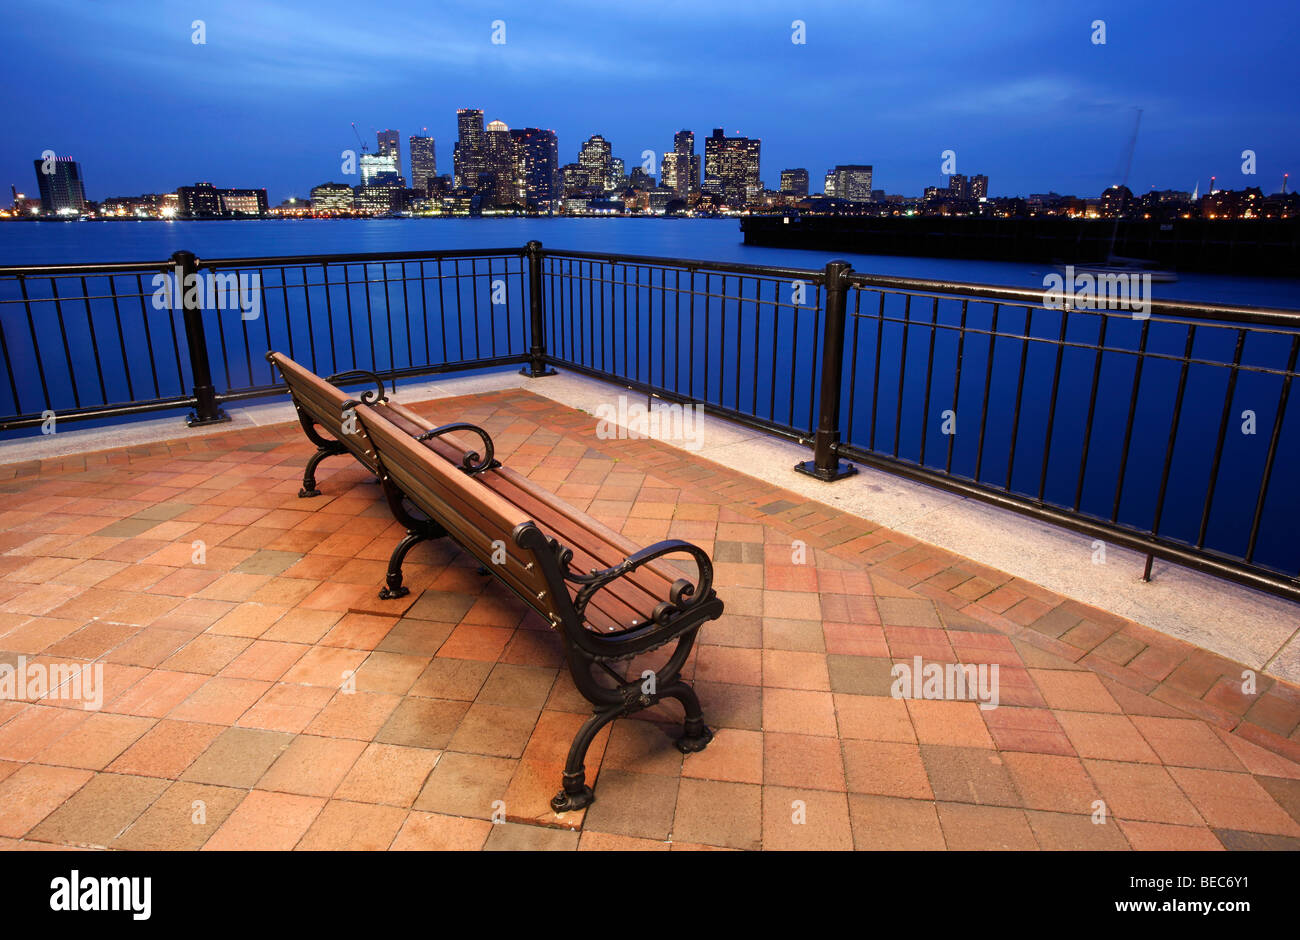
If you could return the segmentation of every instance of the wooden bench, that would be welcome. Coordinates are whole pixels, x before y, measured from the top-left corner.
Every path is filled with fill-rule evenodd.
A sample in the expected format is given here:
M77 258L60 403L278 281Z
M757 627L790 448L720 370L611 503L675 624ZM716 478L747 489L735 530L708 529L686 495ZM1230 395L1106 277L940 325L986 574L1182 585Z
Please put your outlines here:
M356 433L355 418L343 405L353 398L334 383L355 384L362 381L376 387L360 395L360 400L377 408L384 408L391 418L414 436L430 426L417 414L388 399L382 380L373 373L362 370L343 372L323 379L286 356L270 350L265 357L279 372L288 386L299 420L308 439L317 446L305 469L299 497L320 496L315 474L321 462L329 456L350 453L372 473L379 474L373 450L363 435ZM321 430L330 436L323 438Z
M585 808L595 797L585 780L584 757L597 732L614 719L648 708L667 698L677 699L685 709L684 734L674 743L684 754L703 749L712 738L693 688L679 677L701 625L722 615L723 605L712 588L712 563L706 552L691 543L671 538L644 549L495 460L492 440L484 429L464 423L435 427L417 415L373 402L346 400L339 407L359 419L356 447L373 460L393 515L408 531L393 552L381 598L400 597L409 591L402 583L402 564L411 547L425 540L448 536L558 631L575 684L595 710L571 741L560 790L550 803L557 813ZM628 679L609 665L676 642L663 665ZM694 561L695 580L686 579L666 557L679 553Z

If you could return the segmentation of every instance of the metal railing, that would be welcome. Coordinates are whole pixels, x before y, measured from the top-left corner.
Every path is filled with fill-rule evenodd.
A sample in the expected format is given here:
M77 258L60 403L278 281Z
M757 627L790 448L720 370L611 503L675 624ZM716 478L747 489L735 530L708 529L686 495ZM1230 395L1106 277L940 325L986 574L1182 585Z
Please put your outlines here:
M815 270L545 249L532 242L514 249L206 260L181 252L164 262L0 268L0 432L64 421L191 407L191 425L223 420L223 404L282 392L262 355L280 350L322 375L363 368L390 379L517 364L530 376L550 375L556 365L671 401L703 405L707 411L811 447L811 458L796 468L825 480L839 479L865 464L1089 534L1101 543L1125 546L1158 557L1300 600L1300 500L1294 469L1300 462L1300 418L1288 405L1300 350L1300 312L1150 301L1139 314L1097 306L1051 307L1039 291L859 274L840 261Z

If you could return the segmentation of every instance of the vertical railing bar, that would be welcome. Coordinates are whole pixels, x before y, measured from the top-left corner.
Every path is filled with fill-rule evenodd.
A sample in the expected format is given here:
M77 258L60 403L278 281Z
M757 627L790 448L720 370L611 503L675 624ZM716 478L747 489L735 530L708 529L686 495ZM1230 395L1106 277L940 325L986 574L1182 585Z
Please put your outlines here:
M1021 349L1016 397L1012 421L1005 490L1010 492L1013 477L1014 463L1018 440L1018 435L1028 348L1031 334L1033 308L1025 306L1026 317Z
M1282 381L1277 412L1275 417L1256 506L1252 521L1245 559L1247 564L1252 563L1272 473L1292 380L1296 371L1298 353L1300 353L1300 333L1293 337L1285 376Z
M1155 512L1150 534L1154 537L1158 536L1160 523L1162 519L1167 486L1172 465L1173 453L1175 448L1191 355L1197 326L1191 324L1188 329L1175 404L1170 426L1170 430L1162 474L1155 507Z
M336 333L333 318L332 302L330 286L328 279L328 262L321 262L322 284L326 305L326 317L329 337L330 357L330 370L331 374L342 371L338 367L338 355Z
M1094 356L1093 371L1088 410L1083 427L1083 443L1073 511L1078 512L1081 504L1088 459L1099 386L1100 373L1106 345L1106 336L1110 317L1102 313L1097 348Z
M314 336L314 325L312 321L310 302L310 294L306 267L304 264L300 271L303 281L305 312L308 330L308 339L313 371L319 373L319 369ZM287 268L284 272L287 280Z
M967 330L968 300L963 298L960 314L957 355L952 406L953 420L956 421L964 359L964 343ZM956 434L954 426L954 433L948 435L947 455L945 465L945 474L951 474L954 446Z
M934 351L938 332L937 326L939 298L935 297L932 302L931 320L929 326L929 338L927 346L927 360L925 390L923 396L922 419L922 427L919 458L918 464L925 466L925 457L929 432L929 410L931 399Z
M125 380L127 385L128 397L132 402L136 399L126 345L118 297L115 284L115 274L106 275L114 312L114 318L118 335L120 352L122 356ZM0 339L4 335L0 331ZM6 362L8 357L6 352Z
M878 290L879 302L877 314L876 337L874 357L872 402L868 449L876 451L876 437L880 384L883 335L883 326L885 318L885 310L886 294L884 290Z
M846 439L852 443L856 400L856 388L858 357L859 321L862 292L861 288L854 288L854 301L852 314L850 318L853 325L853 334L851 344L849 380L850 379L847 420L845 427L847 428Z
M1127 471L1127 464L1135 420L1137 404L1145 359L1145 355L1149 334L1150 319L1143 320L1135 365L1135 370L1124 436L1118 468L1118 476L1110 521L1116 523L1121 505L1122 493Z
M1059 383L1067 332L1069 310L1067 306L1061 310L1061 326L1054 369L1045 435L1038 498L1040 502L1044 499L1046 483L1055 423L1055 414L1059 393Z
M105 404L109 403L104 375L104 371L94 324L86 278L84 274L80 279L83 301L91 343L101 395L101 402Z
M75 369L71 358L70 347L59 294L56 277L50 276L50 280L52 295L56 309L56 318L59 325L65 357L69 371L70 382L75 406L79 409L81 404L76 380Z
M34 359L41 385L46 410L52 408L53 404L50 397L43 361L36 332L26 278L24 275L18 274L17 278L33 344ZM142 309L144 309L144 293L139 274L136 279L140 284L140 294Z
M1001 303L994 303L993 307L987 354L986 371L982 402L979 436L977 444L977 450L975 470L973 479L978 483L981 475L983 452L987 421L993 364L996 351L996 341L998 337L998 323Z
M1199 527L1196 545L1198 549L1203 548L1219 474L1223 449L1243 353L1246 334L1244 329L1239 328L1235 330L1236 340L1233 363L1230 370L1218 434L1207 488L1207 492Z
M910 310L912 295L906 293L904 315L902 326L902 345L899 360L899 368L897 404L893 451L893 456L897 458L900 454L901 432L901 421L904 404L904 386L906 375L910 327Z

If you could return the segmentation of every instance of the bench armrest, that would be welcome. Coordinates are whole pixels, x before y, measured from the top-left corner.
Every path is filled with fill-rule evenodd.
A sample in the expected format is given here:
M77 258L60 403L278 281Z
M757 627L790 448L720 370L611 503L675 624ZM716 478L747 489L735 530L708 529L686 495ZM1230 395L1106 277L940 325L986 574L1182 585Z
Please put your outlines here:
M416 440L422 442L455 431L467 431L477 434L482 440L484 447L484 454L482 459L475 450L466 451L462 456L461 469L472 476L500 466L500 462L494 459L494 444L487 431L480 427L469 423L452 423L428 430L417 436Z
M629 556L620 564L603 570L595 569L585 576L572 571L565 572L566 580L582 585L575 596L574 609L582 618L586 606L594 594L604 587L655 559L669 554L682 553L691 555L695 562L698 574L698 586L685 578L677 578L671 586L668 600L657 604L651 616L654 623L665 624L676 615L712 597L714 593L712 588L713 566L710 558L701 548L684 540L670 539L656 543Z
M388 401L383 381L374 373L364 370L350 370L329 376L323 381L336 386L364 379L373 382L376 386L376 390L370 390L360 393L359 401L364 404L381 403Z

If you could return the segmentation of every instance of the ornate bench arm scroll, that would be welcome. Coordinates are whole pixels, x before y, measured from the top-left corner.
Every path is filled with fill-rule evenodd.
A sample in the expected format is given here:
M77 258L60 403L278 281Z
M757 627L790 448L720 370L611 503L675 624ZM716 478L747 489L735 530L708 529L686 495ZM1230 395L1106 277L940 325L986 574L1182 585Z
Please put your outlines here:
M600 589L655 559L672 553L687 553L694 559L698 573L698 586L685 578L677 578L671 586L668 600L658 604L652 614L652 620L661 624L668 622L672 617L713 596L712 582L713 570L711 559L700 547L682 540L668 539L657 543L633 554L616 566L582 575L572 571L565 572L566 580L582 585L575 596L574 607L579 616L583 616L586 605Z
M376 386L376 390L368 390L360 393L359 401L363 404L383 403L388 400L382 380L374 373L364 370L351 370L326 377L325 381L336 386L353 382L364 379L373 382Z
M481 427L467 423L452 423L426 431L415 439L422 442L455 431L467 431L477 434L482 440L484 447L484 454L481 459L476 451L468 451L462 456L461 467L468 474L475 475L501 465L494 458L494 446L490 435Z

